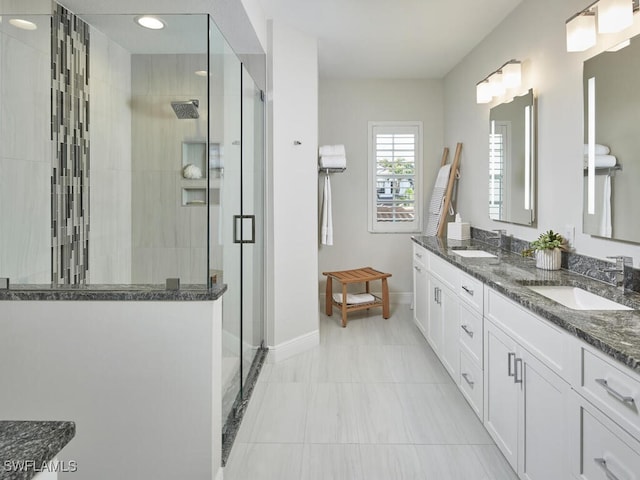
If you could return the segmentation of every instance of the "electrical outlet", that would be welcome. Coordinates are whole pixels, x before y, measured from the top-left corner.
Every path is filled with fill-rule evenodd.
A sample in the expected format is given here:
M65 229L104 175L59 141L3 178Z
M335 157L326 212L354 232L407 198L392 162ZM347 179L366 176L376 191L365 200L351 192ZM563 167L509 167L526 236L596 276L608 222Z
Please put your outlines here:
M573 246L575 238L575 226L568 224L565 227L564 236L570 246Z

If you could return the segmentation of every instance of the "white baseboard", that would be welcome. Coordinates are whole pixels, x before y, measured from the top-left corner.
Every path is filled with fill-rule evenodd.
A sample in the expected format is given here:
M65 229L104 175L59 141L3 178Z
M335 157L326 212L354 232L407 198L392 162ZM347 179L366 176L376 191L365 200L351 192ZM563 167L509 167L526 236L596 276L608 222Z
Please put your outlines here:
M278 363L291 357L298 354L303 353L320 344L319 329L293 339L274 346L269 346L269 354L266 360L270 363Z

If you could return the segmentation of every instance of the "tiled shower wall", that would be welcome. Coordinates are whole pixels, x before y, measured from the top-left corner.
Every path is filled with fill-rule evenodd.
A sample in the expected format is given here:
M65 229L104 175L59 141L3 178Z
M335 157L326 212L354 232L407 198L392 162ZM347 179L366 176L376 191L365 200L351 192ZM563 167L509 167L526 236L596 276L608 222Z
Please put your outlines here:
M0 277L9 277L12 283L49 283L51 276L50 192L49 188L51 172L50 108L50 14L26 17L39 27L35 30L28 31L15 28L6 21L0 22L0 98ZM0 2L2 10L8 6Z
M51 179L51 231L52 235L51 268L53 284L84 284L87 280L89 265L89 175L90 160L89 139L89 54L90 50L89 26L57 3L52 21L51 36L52 48L51 71L52 77L51 96L52 114L51 135L54 151Z
M90 133L91 137L90 210L89 262L90 268L88 281L92 284L131 284L132 199L131 194L131 54L100 31L91 27L91 55L89 72L91 90Z

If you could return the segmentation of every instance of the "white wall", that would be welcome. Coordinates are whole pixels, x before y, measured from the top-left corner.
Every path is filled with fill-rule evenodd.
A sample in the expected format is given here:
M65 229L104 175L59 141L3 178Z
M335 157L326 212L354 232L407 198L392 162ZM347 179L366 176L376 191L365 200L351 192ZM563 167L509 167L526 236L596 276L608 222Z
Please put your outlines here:
M347 169L343 174L331 174L334 235L334 246L320 246L318 281L321 295L326 285L322 272L369 266L392 274L389 284L392 302L408 302L412 288L410 238L412 234L375 234L368 232L367 223L368 140L367 121L406 121L417 120L423 122L424 190L424 202L428 202L435 177L441 160L443 145L443 119L442 82L438 80L351 80L321 79L319 93L319 144L345 144L347 156ZM323 175L318 175L318 190L322 196ZM375 291L380 285L372 285ZM452 153L456 144L451 144Z
M131 54L96 29L91 28L90 93L90 144L91 152L90 185L89 282L95 284L131 283L131 257L132 253L131 210Z
M639 29L640 18L636 14L634 27L618 35L601 36L597 46L584 53L567 53L565 41L565 20L586 6L583 0L526 0L458 65L445 78L445 143L464 142L458 200L461 213L475 226L487 229L505 228L517 237L531 240L537 237L541 231L551 229L563 231L567 223L576 227L575 247L578 253L596 257L619 254L634 256L634 265L640 265L640 246L601 239L582 234L583 142L583 117L582 62ZM476 105L475 100L475 84L506 61L513 58L524 61L524 88L532 87L538 98L538 221L536 229L494 222L488 219L488 188L477 180L487 176L488 158L489 105Z
M268 95L269 122L272 142L269 148L268 167L271 171L268 183L268 211L272 217L268 219L267 250L267 297L269 301L267 320L267 341L272 351L271 358L278 360L318 342L317 249L317 196L318 91L317 42L315 38L276 22L270 22L268 61L270 65L270 81ZM302 145L294 145L294 141L300 141Z
M51 279L51 167L52 163L50 97L51 93L50 40L50 19L48 15L26 17L40 26L37 30L27 31L16 28L6 22L0 23L0 71L0 168L0 277L9 277L12 283L49 283ZM35 2L30 2L32 7L36 7Z
M221 446L220 389L220 348L221 300L201 302L6 301L0 305L0 379L12 388L2 389L2 419L68 420L76 422L76 435L58 456L61 461L77 460L78 473L60 474L61 479L85 478L95 480L152 478L157 480L183 478L212 479L219 471Z

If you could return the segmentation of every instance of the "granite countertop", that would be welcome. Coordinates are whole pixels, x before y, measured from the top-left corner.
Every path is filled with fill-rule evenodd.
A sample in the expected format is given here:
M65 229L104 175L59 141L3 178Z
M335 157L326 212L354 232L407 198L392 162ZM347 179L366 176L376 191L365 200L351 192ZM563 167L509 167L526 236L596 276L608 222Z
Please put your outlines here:
M146 284L132 285L97 285L73 286L28 285L12 284L8 290L0 288L0 301L5 300L57 300L80 301L205 301L216 300L222 296L227 288L227 284L214 284L210 289L203 285L182 285L179 290L166 290L163 285L150 285Z
M40 471L46 470L46 463L52 460L67 444L75 436L75 423L68 421L0 421L0 480L28 480ZM69 469L72 465L57 465L57 467Z
M640 374L640 293L627 291L623 292L609 284L565 270L549 271L536 268L534 259L508 252L478 240L450 241L436 237L414 236L413 241L509 298L581 339L636 371ZM563 285L576 286L635 309L631 311L573 310L530 290L526 285ZM497 258L467 258L454 254L455 248L475 248L495 254Z

